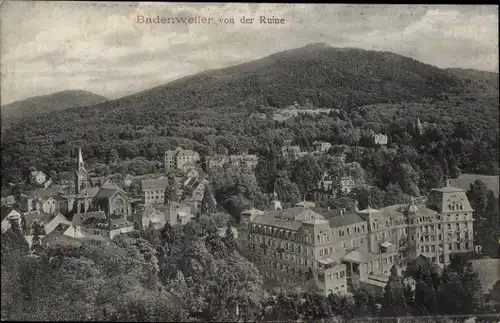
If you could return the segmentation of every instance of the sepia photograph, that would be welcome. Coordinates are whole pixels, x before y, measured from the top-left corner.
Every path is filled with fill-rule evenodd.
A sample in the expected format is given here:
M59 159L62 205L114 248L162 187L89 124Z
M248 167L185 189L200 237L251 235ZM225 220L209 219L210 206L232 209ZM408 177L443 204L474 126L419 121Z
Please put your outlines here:
M203 322L450 323L500 322L499 99L499 14L497 5L420 5L368 4L34 1L0 0L1 233L1 321Z

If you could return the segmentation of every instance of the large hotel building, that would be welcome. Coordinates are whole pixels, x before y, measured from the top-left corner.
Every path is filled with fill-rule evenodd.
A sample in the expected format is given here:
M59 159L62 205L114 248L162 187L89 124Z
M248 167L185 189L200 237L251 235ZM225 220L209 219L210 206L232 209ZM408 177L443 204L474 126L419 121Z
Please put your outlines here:
M327 295L331 293L345 293L348 289L362 286L384 288L388 280L392 266L404 268L406 260L422 255L428 258L441 267L449 263L451 255L457 253L473 251L473 211L464 191L450 186L447 181L445 187L431 190L427 197L416 202L413 198L408 205L394 205L378 210L370 208L349 212L316 208L313 202L299 202L293 208L282 209L275 195L274 211L268 212L252 209L242 213L242 225L238 237L243 253L258 266L265 277L272 280L293 285L298 285L313 278L317 288Z

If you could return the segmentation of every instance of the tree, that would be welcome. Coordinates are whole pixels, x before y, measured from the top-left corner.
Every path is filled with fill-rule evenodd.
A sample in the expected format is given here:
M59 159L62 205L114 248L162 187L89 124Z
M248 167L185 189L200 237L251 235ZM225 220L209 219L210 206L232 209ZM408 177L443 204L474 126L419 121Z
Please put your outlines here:
M31 249L34 250L35 250L36 247L40 245L41 241L39 234L40 232L41 226L36 222L34 222L32 226L32 240Z
M459 278L459 276L445 268L441 276L440 281L440 287L438 296L439 306L439 310L441 314L453 314L460 313L463 306L463 301L460 296L462 287Z
M178 195L177 186L175 180L176 179L172 176L171 175L168 179L168 186L165 190L165 202L177 202L178 200Z
M20 227L19 222L18 220L14 218L10 218L9 221L10 227L12 231L17 233L21 234L21 230Z
M232 230L231 227L230 223L228 222L223 240L224 244L225 244L227 249L229 253L231 253L235 250L237 250L237 243Z
M309 155L308 155L303 158L296 160L294 164L292 175L292 180L298 185L301 192L302 196L305 196L313 191L316 187L321 175L321 171L314 157Z
M318 320L330 317L332 313L331 312L331 308L329 305L325 296L319 293L309 293L305 298L305 302L303 305L305 318L309 320Z
M485 299L486 301L490 301L493 305L492 306L492 312L497 312L497 314L500 310L500 280L497 280L496 282L491 289Z
M201 212L204 214L210 215L216 212L216 204L215 199L211 193L211 189L207 186L206 186L203 198L201 202Z
M114 164L118 162L119 160L119 155L116 149L115 148L111 148L108 153L107 156L107 164Z
M388 316L395 317L404 316L408 314L408 310L404 293L405 293L402 276L401 278L397 273L397 270L393 270L394 266L392 267L390 277L385 289L384 297L382 301L382 310L383 316Z
M482 303L483 291L479 280L478 273L474 271L472 265L469 265L461 277L461 281L462 285L461 293L463 305L463 313L468 314L477 313L481 308L483 304Z

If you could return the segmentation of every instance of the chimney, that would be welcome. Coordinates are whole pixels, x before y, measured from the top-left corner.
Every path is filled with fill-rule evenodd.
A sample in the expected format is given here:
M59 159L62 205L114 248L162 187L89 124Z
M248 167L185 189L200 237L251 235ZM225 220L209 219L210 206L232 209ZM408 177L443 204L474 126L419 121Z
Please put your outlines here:
M359 203L356 199L354 202L354 208L356 212L359 212Z

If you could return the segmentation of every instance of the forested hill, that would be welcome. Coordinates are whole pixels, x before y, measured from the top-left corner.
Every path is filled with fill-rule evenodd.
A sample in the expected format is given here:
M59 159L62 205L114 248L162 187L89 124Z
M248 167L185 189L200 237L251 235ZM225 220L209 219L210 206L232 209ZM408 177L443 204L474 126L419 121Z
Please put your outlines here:
M50 172L69 169L74 161L70 153L80 146L85 155L100 162L109 162L109 157L118 155L120 159L143 157L153 160L161 160L163 152L178 145L205 153L225 148L236 153L243 150L260 150L286 138L304 136L308 141L323 140L357 146L361 136L369 136L368 128L388 134L391 146L412 145L408 137L413 135L407 125L418 117L424 122L438 125L439 134L429 134L429 142L452 141L453 136L460 135L467 141L466 146L459 144L452 146L456 154L465 156L458 166L472 173L496 172L497 158L489 152L495 152L498 133L498 91L488 84L488 80L468 71L444 70L394 53L347 48L336 49L320 43L282 52L237 66L204 72L113 101L23 118L2 133L2 175L5 180L16 182L31 165ZM281 125L270 121L258 122L248 117L256 110L283 107L294 102L314 108L337 108L341 110L340 121L336 116L322 117L321 121L299 119ZM471 150L481 142L488 146L488 156L483 156ZM469 156L494 159L480 165ZM462 121L460 133L454 133L457 124ZM483 135L491 130L487 138L481 141ZM414 142L415 148L422 149L421 145Z
M282 52L260 59L236 66L202 73L180 79L118 100L106 102L89 108L73 109L57 115L65 121L88 116L105 116L110 112L124 114L120 117L128 119L132 112L142 115L154 115L151 121L161 123L166 111L181 111L203 109L216 109L222 106L253 105L255 101L273 106L282 107L297 100L302 101L309 99L324 107L343 107L358 106L377 103L390 103L419 101L423 98L441 98L444 93L461 93L466 89L458 77L434 66L424 64L409 58L386 52L333 48L320 43Z
M90 92L79 90L68 90L46 95L33 97L11 103L1 107L1 114L2 120L5 120L13 118L19 118L56 111L58 112L69 108L93 105L107 101L108 99L102 96Z
M490 92L499 92L499 74L494 72L480 71L472 69L449 68L451 69L447 69L450 73L454 74L463 79L466 84L471 85L475 85L479 91Z

